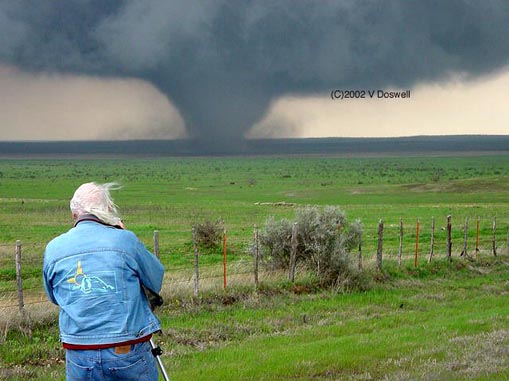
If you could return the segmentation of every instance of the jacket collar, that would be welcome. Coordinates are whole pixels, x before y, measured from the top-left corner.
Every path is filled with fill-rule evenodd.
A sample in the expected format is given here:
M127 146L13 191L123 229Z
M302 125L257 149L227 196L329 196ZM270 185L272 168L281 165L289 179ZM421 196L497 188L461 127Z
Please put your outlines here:
M75 227L80 223L84 221L90 221L102 224L103 225L116 228L118 229L122 229L120 226L116 225L112 225L105 222L99 219L99 218L92 214L86 214L82 215L75 221L74 226Z

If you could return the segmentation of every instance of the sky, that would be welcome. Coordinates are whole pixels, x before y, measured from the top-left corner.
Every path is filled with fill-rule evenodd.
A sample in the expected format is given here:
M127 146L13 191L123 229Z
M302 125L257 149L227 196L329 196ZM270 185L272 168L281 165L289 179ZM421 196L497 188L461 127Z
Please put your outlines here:
M247 138L316 137L382 137L457 134L509 134L509 39L509 2L504 0L474 1L470 0L430 1L320 0L238 1L206 0L198 2L179 0L70 0L63 3L46 1L34 3L22 0L0 3L0 140L88 140L193 138L207 143L228 145ZM404 93L410 97L394 99L379 98L377 94L390 91ZM338 99L342 91L350 91L364 98Z

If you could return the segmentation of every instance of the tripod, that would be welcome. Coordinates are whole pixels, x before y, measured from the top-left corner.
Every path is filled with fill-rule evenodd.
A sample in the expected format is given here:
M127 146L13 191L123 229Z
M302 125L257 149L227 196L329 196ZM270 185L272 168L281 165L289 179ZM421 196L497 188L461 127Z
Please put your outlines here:
M158 366L163 377L165 381L171 381L166 371L163 363L160 356L163 354L162 349L154 343L153 339L151 337L150 342L151 348L151 352L156 359ZM154 311L156 307L163 305L163 300L161 296L148 288L142 285L142 288L146 296L150 306L151 310Z
M169 377L166 372L164 365L160 357L161 354L163 353L160 347L155 344L152 338L150 340L150 344L152 349L151 351L152 353L156 359L161 373L165 381L170 381Z

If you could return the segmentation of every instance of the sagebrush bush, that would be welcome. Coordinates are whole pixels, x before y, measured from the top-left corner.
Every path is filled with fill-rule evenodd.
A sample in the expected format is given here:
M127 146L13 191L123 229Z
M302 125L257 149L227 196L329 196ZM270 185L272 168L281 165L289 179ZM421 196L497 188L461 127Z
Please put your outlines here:
M223 229L223 222L220 220L214 221L207 220L206 222L200 223L194 225L196 230L196 240L198 244L207 247L214 247L220 245L222 239Z
M297 242L296 261L307 269L316 272L322 286L338 286L352 280L357 276L357 270L353 264L351 252L358 247L358 243L362 232L362 226L360 222L349 223L344 213L338 207L328 206L321 210L316 207L297 208L294 221L283 219L276 221L274 217L269 217L259 234L261 260L267 265L274 269L288 269L290 261L292 228L293 223L297 223Z
M291 229L292 225L290 221L283 219L277 222L272 215L267 220L264 228L259 232L260 252L260 257L263 263L270 264L272 269L283 269L288 268L289 264L291 245L290 246L291 234Z

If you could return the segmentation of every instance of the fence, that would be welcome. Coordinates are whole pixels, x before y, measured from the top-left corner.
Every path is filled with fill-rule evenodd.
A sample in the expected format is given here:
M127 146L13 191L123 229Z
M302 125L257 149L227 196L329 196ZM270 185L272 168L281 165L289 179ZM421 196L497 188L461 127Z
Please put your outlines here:
M444 257L450 261L454 255L462 257L476 257L480 255L499 255L505 245L505 252L509 254L509 231L505 225L502 230L497 224L496 218L491 221L481 221L478 217L472 225L468 216L460 227L453 228L451 215L442 220L442 227L436 228L437 222L434 217L427 225L419 220L409 223L400 219L399 223L387 225L380 219L375 230L364 230L355 256L360 270L370 266L375 267L381 272L385 260L397 261L400 267L404 261L411 261L416 268L423 261L429 262L437 258L441 246ZM193 245L192 264L167 268L164 281L166 294L175 292L198 296L202 290L209 289L223 291L233 285L251 285L258 289L260 281L287 279L293 283L298 272L296 259L297 241L297 227L295 223L292 228L290 265L288 272L265 270L260 270L260 251L258 233L258 226L254 226L252 241L252 256L241 256L229 261L227 233L224 229L222 240L223 260L221 264L208 264L200 263L201 257L196 239L196 230L192 229ZM47 303L41 284L42 255L33 253L34 245L24 246L19 240L13 245L0 245L0 309L17 309L23 320L29 319L25 306ZM154 255L160 256L159 241L159 231L154 231ZM392 242L391 249L384 249L384 242ZM365 255L366 247L376 255ZM342 234L342 228L338 225L338 234ZM8 265L14 262L14 267Z

